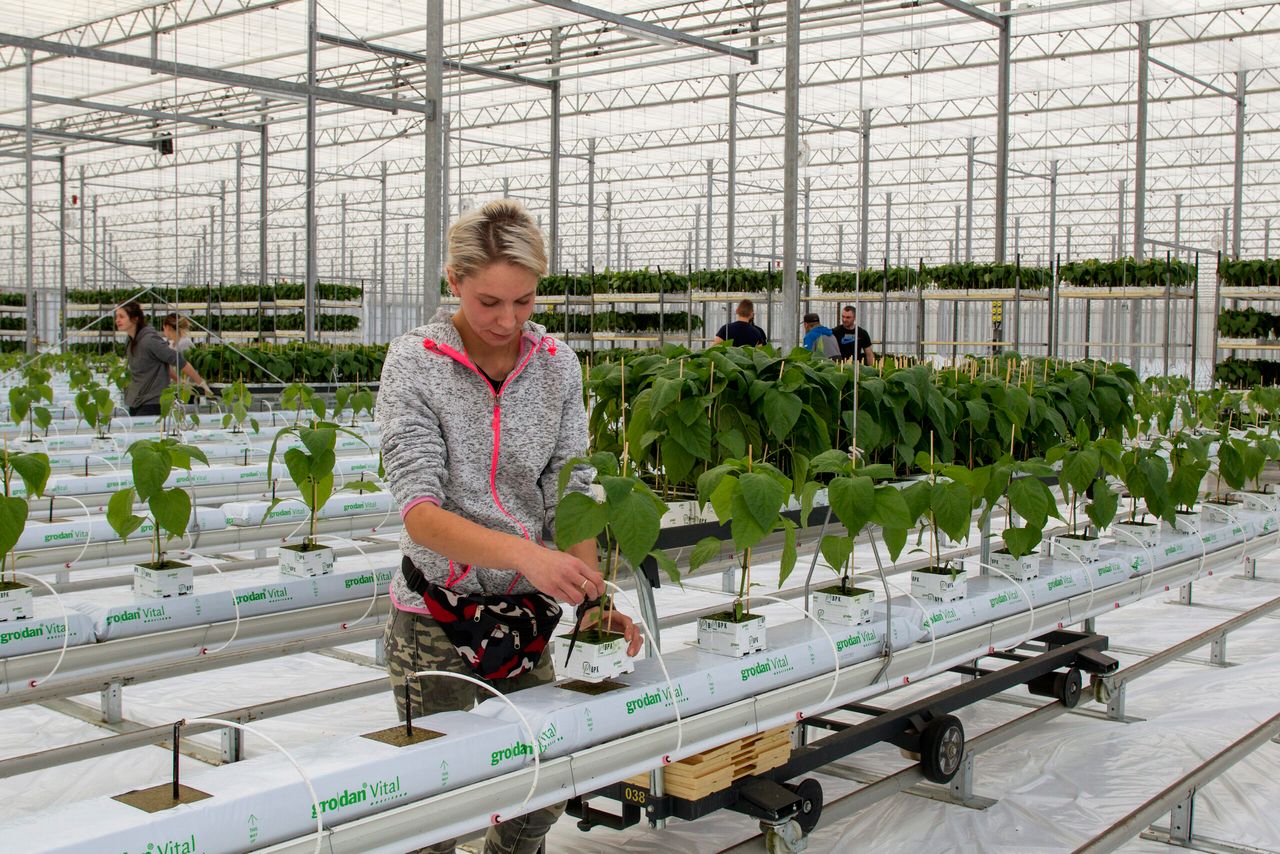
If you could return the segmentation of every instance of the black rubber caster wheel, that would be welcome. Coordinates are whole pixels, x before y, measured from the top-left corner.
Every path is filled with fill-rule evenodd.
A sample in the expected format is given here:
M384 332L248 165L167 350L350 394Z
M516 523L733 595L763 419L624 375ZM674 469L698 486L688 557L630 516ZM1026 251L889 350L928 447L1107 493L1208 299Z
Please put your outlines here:
M820 819L823 805L823 791L819 782L811 778L807 778L794 785L783 784L801 799L801 807L793 819L805 834L811 833L817 825Z
M927 724L920 736L920 751L922 772L927 779L933 782L943 784L949 783L958 771L964 757L964 731L960 720L953 715L947 714L935 718Z
M1067 708L1075 708L1080 702L1083 686L1083 681L1081 672L1078 668L1072 667L1065 673L1056 675L1055 682L1055 694L1058 700Z

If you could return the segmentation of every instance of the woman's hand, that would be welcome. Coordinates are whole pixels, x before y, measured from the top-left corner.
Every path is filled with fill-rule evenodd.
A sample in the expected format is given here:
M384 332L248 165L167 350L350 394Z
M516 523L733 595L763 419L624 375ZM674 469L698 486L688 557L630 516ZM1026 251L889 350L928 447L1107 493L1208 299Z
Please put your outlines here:
M519 569L535 588L559 601L577 605L589 599L601 597L605 590L604 579L600 572L569 552L553 550L533 543L527 543L530 549L528 558Z
M579 623L579 629L583 630L598 626L601 630L623 634L628 643L627 655L633 657L637 654L643 641L643 637L637 624L628 616L614 609L608 610L608 620L602 623L603 609L599 607L593 607L587 612Z

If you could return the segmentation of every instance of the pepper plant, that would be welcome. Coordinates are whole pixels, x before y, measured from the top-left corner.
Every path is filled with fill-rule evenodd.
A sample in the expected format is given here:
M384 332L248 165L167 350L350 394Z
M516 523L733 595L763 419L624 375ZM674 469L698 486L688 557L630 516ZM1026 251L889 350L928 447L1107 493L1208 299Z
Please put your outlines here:
M283 408L294 408L294 427L303 424L303 411L307 410L314 414L313 422L324 418L326 411L325 402L309 386L301 382L295 382L286 386L281 392L281 404Z
M49 458L44 453L26 453L10 452L6 446L0 453L0 474L3 480L3 496L0 500L0 589L13 589L20 586L16 574L16 557L13 552L26 527L29 511L28 498L42 497L50 472ZM25 498L12 495L12 481L15 475L22 479L25 489ZM7 565L11 575L6 579L4 572Z
M222 389L221 395L224 412L222 419L222 428L232 427L232 433L243 433L245 424L249 424L255 434L260 432L259 422L249 414L252 403L252 394L242 381L238 380Z
M91 380L78 391L74 399L76 409L87 425L94 430L96 438L107 438L115 406L109 389Z
M125 453L130 458L133 486L119 490L112 495L107 504L107 521L124 542L146 521L146 517L134 514L135 498L145 504L153 525L151 536L152 559L147 568L160 570L175 567L177 562L166 560L164 546L167 540L185 535L190 520L192 507L190 495L181 487L166 488L166 484L175 468L191 471L193 459L209 465L206 455L199 447L181 443L178 439L166 436L158 439L142 439L134 442Z
M1118 507L1118 497L1112 490L1103 473L1120 476L1122 447L1117 440L1104 438L1092 440L1081 430L1071 440L1051 449L1046 459L1050 464L1061 461L1062 465L1058 473L1060 489L1068 507L1068 536L1080 539L1078 512L1082 497L1088 495L1089 501L1085 509L1088 518L1098 530L1106 528L1113 520Z
M28 436L27 441L34 442L39 440L35 430L46 431L52 421L51 412L39 402L52 403L53 393L48 381L52 378L49 372L34 366L29 366L24 372L27 383L15 386L9 390L10 416L14 424L21 426L25 420L28 428Z
M283 455L286 468L308 511L308 533L302 544L302 551L309 551L319 547L315 542L318 511L322 509L334 492L335 446L339 433L349 435L368 446L364 439L354 432L331 422L316 421L312 426L289 426L277 431L270 450L267 477L268 482L273 483L273 471L278 446L283 438L296 435L302 446L286 448ZM362 479L345 482L339 489L360 492L375 492L381 489L376 483ZM263 516L264 521L275 507L286 498L274 497Z
M357 417L360 412L364 412L372 419L376 401L374 393L369 389L360 387L358 380L354 386L343 385L338 387L335 393L335 405L333 415L335 422L339 417L341 412L349 406L351 410L351 426L355 426Z

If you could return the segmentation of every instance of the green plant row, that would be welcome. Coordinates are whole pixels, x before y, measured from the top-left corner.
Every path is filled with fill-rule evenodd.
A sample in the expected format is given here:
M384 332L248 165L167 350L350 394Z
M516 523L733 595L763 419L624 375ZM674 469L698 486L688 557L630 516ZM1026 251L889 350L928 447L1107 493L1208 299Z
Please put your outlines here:
M1234 338L1266 338L1280 335L1280 315L1250 308L1223 310L1218 317L1218 331L1221 336Z
M856 291L877 293L915 290L919 287L934 287L945 290L1014 288L1020 278L1022 288L1041 289L1049 285L1052 277L1048 268L1008 265L961 263L916 269L907 267L875 268L864 270L859 274L852 272L825 273L817 277L816 283L825 292L851 293Z
M0 317L0 330L26 330L26 317L19 317L5 315Z
M1196 266L1176 259L1153 258L1139 263L1132 258L1125 258L1114 261L1100 261L1096 259L1061 264L1058 275L1063 284L1078 287L1119 288L1124 287L1163 287L1168 284L1174 287L1190 286L1196 284L1198 273Z
M1254 259L1234 261L1224 258L1219 264L1218 270L1222 285L1230 287L1280 287L1280 259Z
M1228 358L1215 365L1214 376L1215 381L1231 388L1247 388L1255 386L1272 386L1280 384L1280 362L1265 360L1252 360Z
M759 292L780 290L781 272L739 268L715 270L701 270L686 274L665 270L659 271L646 269L627 271L604 270L588 275L558 274L541 277L536 290L539 296L588 295L666 293L686 293L689 289L725 292ZM803 284L809 280L805 271L797 270L797 281ZM448 294L447 282L441 279L441 294Z
M26 300L25 294L8 292L9 293L0 293L0 305L9 306L26 306Z
M380 376L386 350L386 344L364 345L331 345L300 342L291 342L286 344L245 346L210 345L192 348L188 353L192 366L209 382L226 383L238 380L254 383L269 383L278 381L321 383L365 381L376 381Z
M698 314L690 315L686 312L668 312L661 315L656 312L622 312L597 310L594 316L548 312L535 313L531 318L533 322L543 325L550 334L560 334L566 332L566 318L571 331L584 333L592 329L596 332L655 332L664 327L668 333L683 333L689 328L702 329L702 319Z
M254 284L244 285L155 287L153 292L173 302L272 302L276 300L300 300L305 298L305 284L281 282L273 285L262 286ZM135 296L137 288L115 289L74 289L68 291L68 303L80 305L118 305ZM360 287L319 282L316 287L319 298L328 300L359 301L363 292ZM153 300L143 299L144 304L164 305Z
M305 315L301 312L284 314L203 314L190 316L194 330L205 329L217 332L269 332L273 330L291 331L305 329ZM360 319L357 315L339 314L317 314L317 320L320 331L351 331L359 328ZM103 317L79 316L68 318L68 327L72 329L100 329L114 332L114 317ZM160 315L151 319L152 325L159 325ZM3 325L4 318L0 318L0 329Z
M889 464L899 475L913 471L921 451L940 462L974 466L990 463L1009 453L1021 458L1040 456L1077 431L1090 438L1122 435L1138 421L1138 405L1147 401L1136 374L1127 366L1093 361L1069 363L1006 356L939 371L926 364L862 368L817 358L801 347L784 356L770 347L717 347L696 353L671 345L657 355L594 363L587 382L595 402L589 420L594 449L620 455L625 441L635 469L667 488L688 491L702 471L749 455L795 477L803 477L807 461L828 450L856 446L863 464Z

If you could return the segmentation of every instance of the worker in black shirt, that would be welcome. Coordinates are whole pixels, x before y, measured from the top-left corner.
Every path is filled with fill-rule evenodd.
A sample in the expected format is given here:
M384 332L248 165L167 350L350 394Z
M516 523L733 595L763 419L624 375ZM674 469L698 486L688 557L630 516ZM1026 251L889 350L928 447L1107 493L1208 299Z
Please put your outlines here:
M856 309L851 305L846 305L842 308L841 317L841 324L832 331L839 345L842 359L859 358L863 364L870 365L874 364L874 355L869 334L856 324Z
M751 299L743 299L738 305L735 312L737 318L734 322L721 326L715 336L714 343L718 344L729 341L738 346L753 346L767 343L767 337L762 329L754 324L754 305Z

